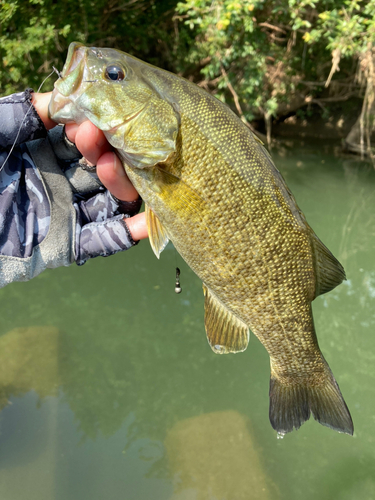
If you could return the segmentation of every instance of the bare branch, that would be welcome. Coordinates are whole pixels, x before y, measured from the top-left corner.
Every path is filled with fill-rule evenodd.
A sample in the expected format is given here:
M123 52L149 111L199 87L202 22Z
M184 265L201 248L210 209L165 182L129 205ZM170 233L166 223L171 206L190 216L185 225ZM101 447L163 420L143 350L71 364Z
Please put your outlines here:
M281 28L270 24L271 23L265 22L261 22L263 23L259 23L259 26L266 27L276 31L280 32L284 34L288 33L287 32Z
M352 80L352 82L348 82L336 80L334 81L335 85L342 87L360 88L360 85L356 85ZM320 86L325 86L325 82L313 82L300 80L298 83L311 87Z
M351 97L357 95L357 93L355 92L348 92L348 93L330 97L322 98L316 98L311 100L310 102L319 104L318 101L321 102L339 102L348 100Z
M264 137L263 134L258 133L247 120L243 113L239 100L238 96L231 83L225 70L224 66L220 63L221 68L221 72L233 97L234 101L237 111L240 116L241 120L253 133L259 137Z
M330 83L334 73L337 71L340 71L339 65L341 56L341 51L338 49L334 49L332 52L332 65L330 73L325 84L325 87L328 87Z

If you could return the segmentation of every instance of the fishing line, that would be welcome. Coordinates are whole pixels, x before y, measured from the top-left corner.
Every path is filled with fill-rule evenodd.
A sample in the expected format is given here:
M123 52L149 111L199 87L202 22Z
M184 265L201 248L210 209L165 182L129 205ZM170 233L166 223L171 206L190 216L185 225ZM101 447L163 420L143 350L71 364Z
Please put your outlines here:
M57 70L54 66L52 66L53 70L58 76L60 78L62 78L62 73ZM50 74L49 76L51 76Z
M31 102L30 105L21 123L17 134L13 144L5 160L1 166L0 169L0 173L11 155L16 144L26 118L33 106ZM37 91L39 93L42 87L49 77L50 78L53 74L55 71L59 76L60 78L61 73L59 73L53 66L53 71L43 80L39 87Z

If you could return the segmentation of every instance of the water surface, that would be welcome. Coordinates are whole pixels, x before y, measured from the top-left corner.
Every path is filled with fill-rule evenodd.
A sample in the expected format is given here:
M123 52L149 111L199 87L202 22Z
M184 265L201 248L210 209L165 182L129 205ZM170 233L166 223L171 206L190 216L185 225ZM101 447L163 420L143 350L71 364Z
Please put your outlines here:
M267 353L253 334L246 353L226 356L215 355L207 345L203 323L203 294L200 282L169 244L158 262L146 241L128 252L107 259L98 258L82 266L47 271L29 283L15 283L1 290L0 374L0 498L8 500L218 500L267 499L346 500L375 498L375 306L375 171L371 165L352 158L335 156L332 144L287 144L271 153L311 226L344 266L349 279L332 292L313 301L315 323L321 348L335 375L353 416L355 437L339 434L311 420L298 430L278 440L268 421L269 360ZM182 295L174 294L175 263L181 268Z

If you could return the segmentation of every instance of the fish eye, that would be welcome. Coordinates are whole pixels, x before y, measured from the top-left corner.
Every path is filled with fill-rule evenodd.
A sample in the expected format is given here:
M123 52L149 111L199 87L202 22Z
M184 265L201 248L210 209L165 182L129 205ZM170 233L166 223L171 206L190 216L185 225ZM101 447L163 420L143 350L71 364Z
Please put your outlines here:
M124 79L125 77L125 73L122 67L117 65L110 65L106 67L105 76L107 80L114 81L120 81Z

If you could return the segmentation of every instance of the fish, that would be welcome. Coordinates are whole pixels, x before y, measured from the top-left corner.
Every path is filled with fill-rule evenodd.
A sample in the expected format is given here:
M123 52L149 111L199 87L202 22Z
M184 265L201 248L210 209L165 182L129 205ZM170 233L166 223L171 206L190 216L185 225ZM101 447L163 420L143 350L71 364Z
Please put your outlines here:
M256 335L270 355L269 419L272 426L280 436L299 428L312 415L320 423L342 433L353 435L353 422L338 385L319 347L314 326L311 303L316 297L330 291L346 279L344 268L312 230L264 145L226 105L190 81L115 49L91 47L72 42L61 76L55 83L49 110L52 120L61 123L90 121L102 130L122 161L125 171L144 201L150 243L157 258L170 240L182 257L203 282L205 313L204 322L209 345L216 354L240 353L248 347L249 330Z

